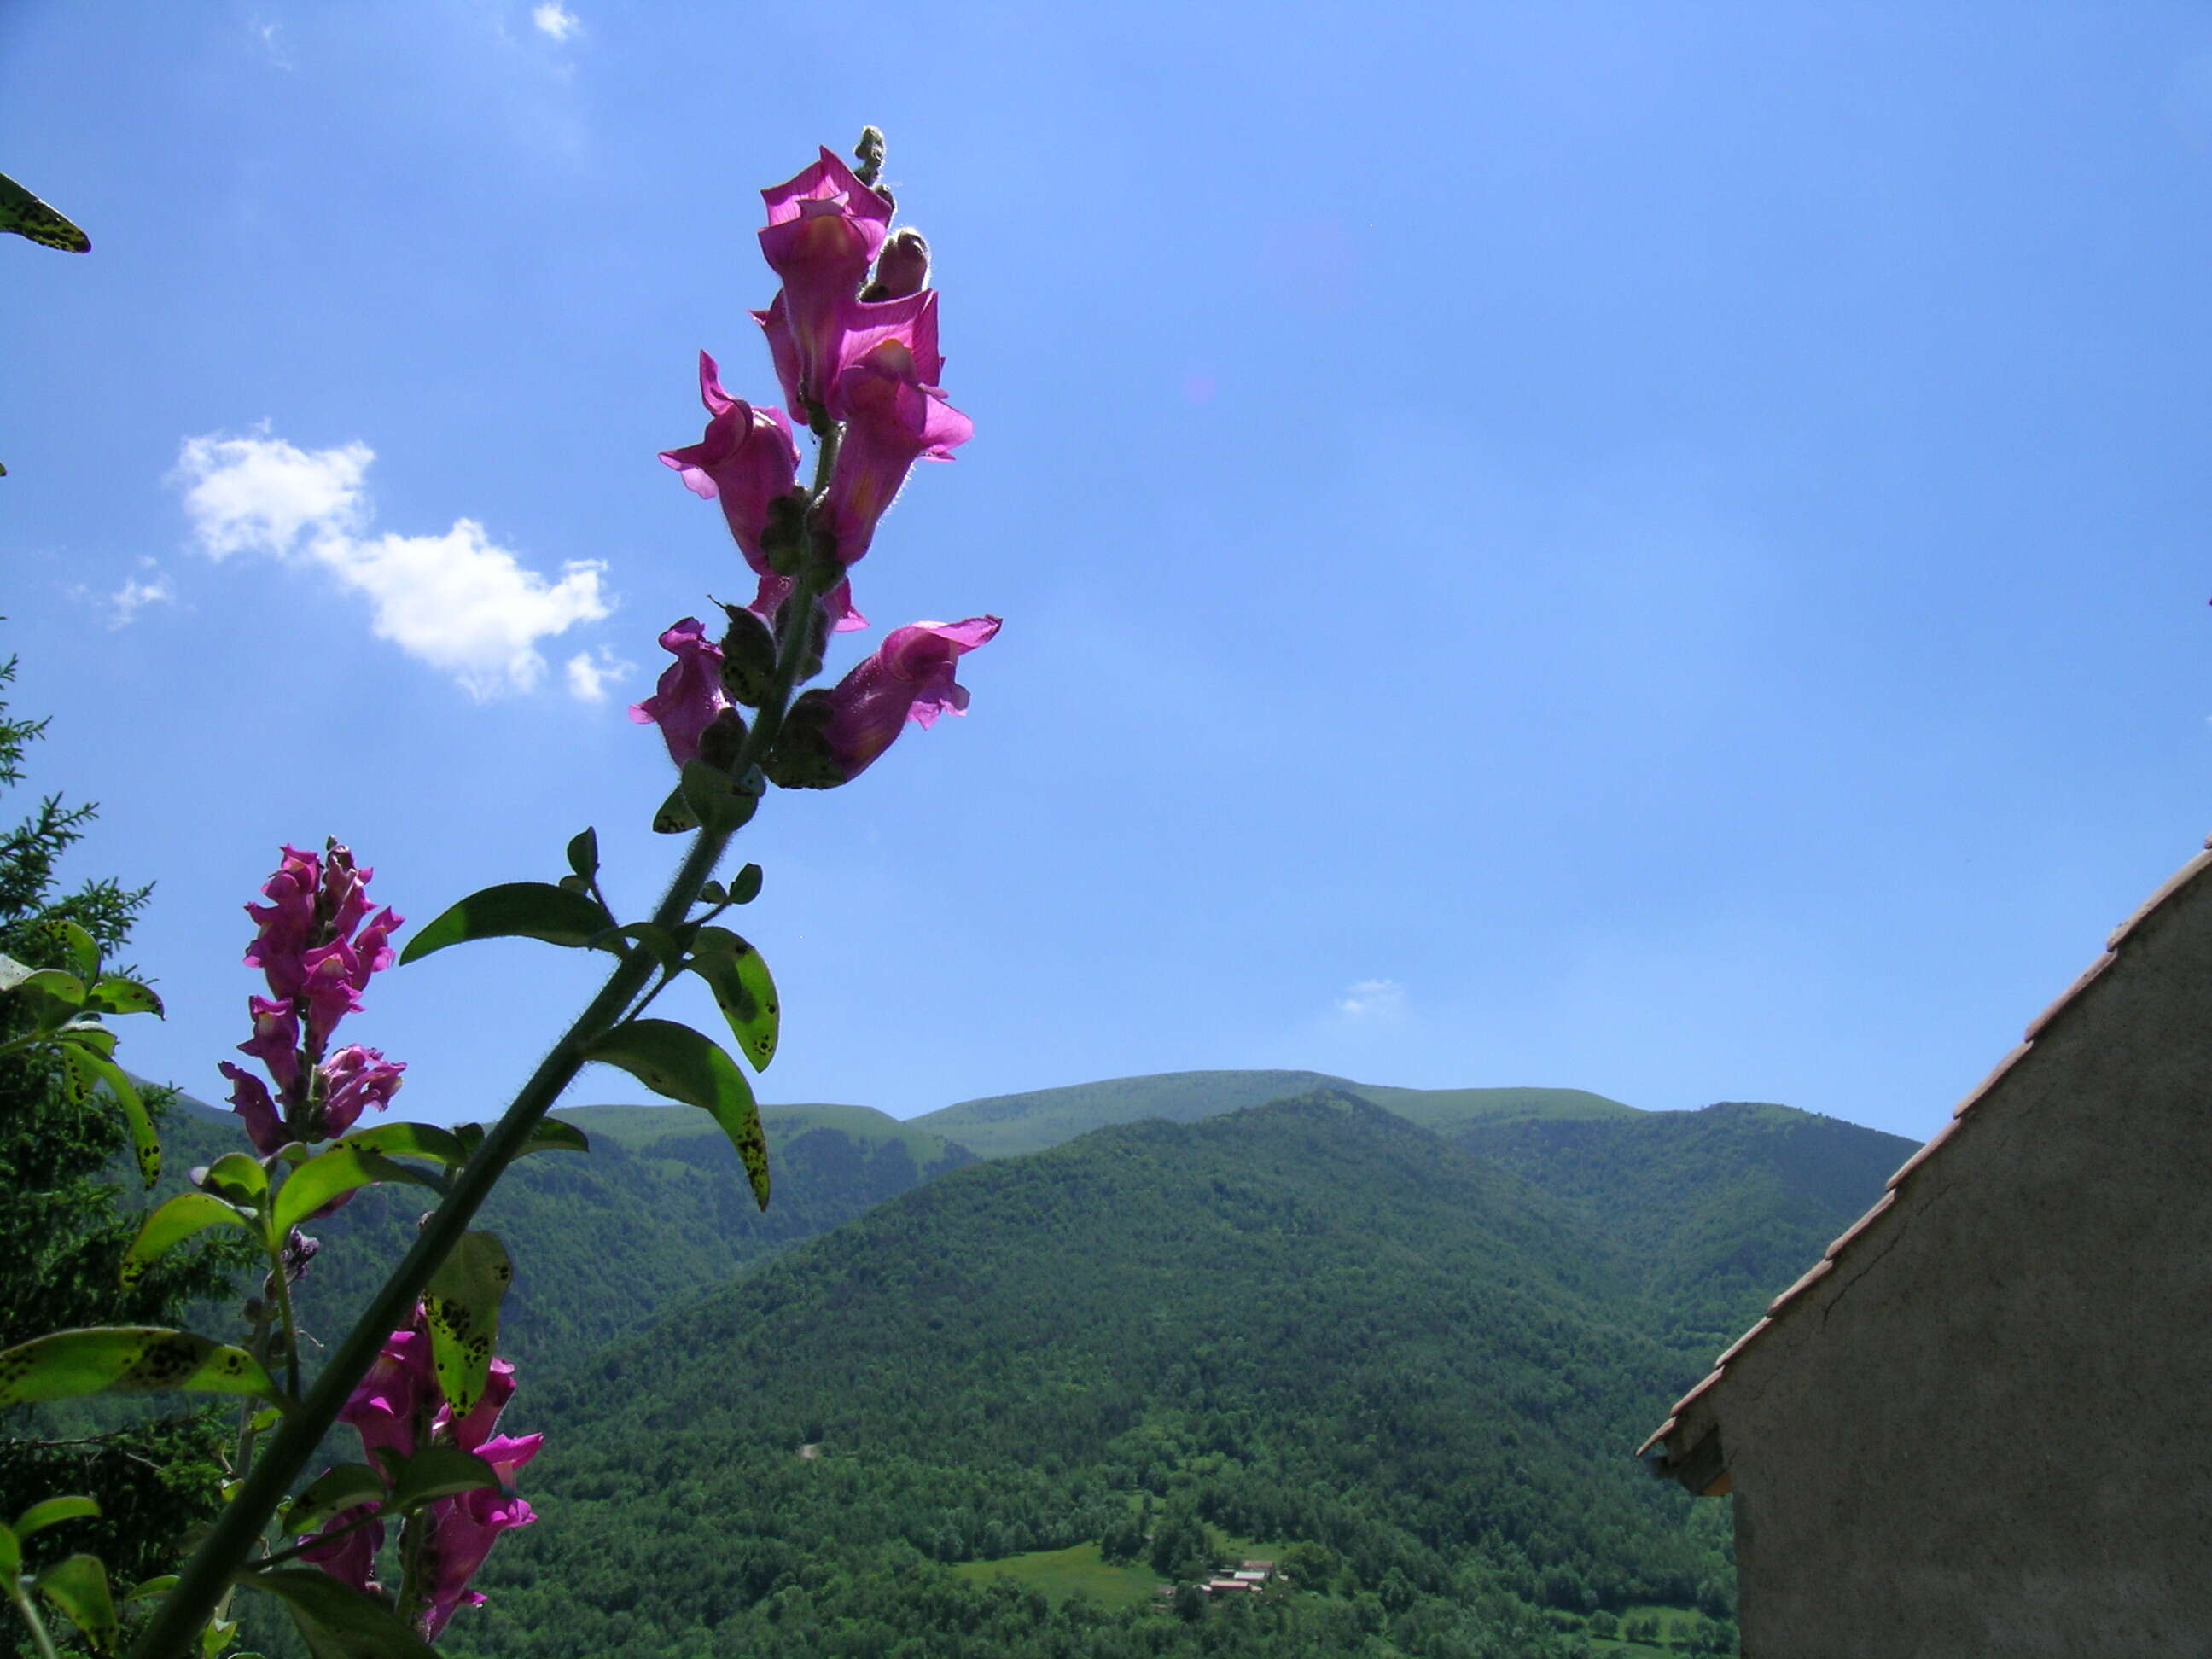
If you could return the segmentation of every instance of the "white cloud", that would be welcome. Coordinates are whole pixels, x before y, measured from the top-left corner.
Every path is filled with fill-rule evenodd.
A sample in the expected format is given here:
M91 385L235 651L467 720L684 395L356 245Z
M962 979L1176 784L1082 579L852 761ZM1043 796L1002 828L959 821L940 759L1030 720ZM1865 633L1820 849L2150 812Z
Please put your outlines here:
M211 434L185 441L173 479L185 486L185 507L201 550L216 560L243 551L313 561L371 603L373 632L450 676L477 700L535 688L546 669L536 643L610 614L598 562L572 562L551 581L489 539L481 523L463 517L441 536L364 535L371 505L362 480L374 453L362 443L307 452L271 436L224 438Z
M258 18L250 20L249 28L274 66L287 71L295 67L278 40L279 23Z
M635 665L616 657L611 648L602 646L596 653L580 653L568 659L565 665L567 685L572 696L580 701L594 703L604 702L611 684L635 672Z
M150 558L141 559L141 567L150 573L147 579L129 578L120 588L106 597L110 629L120 629L134 620L137 612L149 605L173 603L177 595L171 578Z
M531 15L533 24L541 32L556 42L566 42L580 26L580 19L555 0L545 0L534 7Z
M1395 1020L1405 1016L1407 998L1404 986L1387 978L1359 981L1347 987L1336 1003L1337 1012L1346 1018L1372 1021Z

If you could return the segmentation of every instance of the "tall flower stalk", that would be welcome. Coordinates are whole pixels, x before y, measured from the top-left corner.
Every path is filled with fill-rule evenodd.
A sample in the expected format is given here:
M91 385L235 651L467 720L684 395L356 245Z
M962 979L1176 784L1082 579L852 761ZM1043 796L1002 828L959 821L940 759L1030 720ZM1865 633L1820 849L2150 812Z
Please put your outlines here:
M210 1388L253 1396L234 1489L129 1650L133 1659L177 1659L220 1651L219 1610L235 1585L281 1598L317 1650L421 1654L475 1595L468 1583L499 1534L535 1519L514 1485L539 1440L497 1432L514 1376L491 1352L510 1266L501 1242L471 1224L508 1163L528 1152L583 1146L583 1136L545 1114L587 1062L615 1064L664 1095L707 1110L735 1145L760 1204L769 1199L766 1148L746 1073L716 1042L644 1011L682 974L706 981L742 1058L759 1071L774 1059L781 1003L759 952L721 921L760 890L757 865L724 885L714 872L771 787L821 788L845 784L878 759L902 729L966 708L953 665L998 632L997 617L902 627L830 690L805 693L839 634L867 626L853 603L852 574L916 460L949 459L973 427L946 399L926 241L892 225L894 202L879 184L882 136L869 129L853 168L827 150L788 182L765 191L762 252L783 284L757 319L786 406L756 405L725 392L716 362L702 353L699 385L708 422L700 441L660 455L695 494L714 501L756 590L715 639L691 616L660 635L673 660L633 717L658 726L678 775L653 827L691 836L674 877L645 921L622 922L603 890L593 831L576 835L558 881L509 883L470 896L416 932L397 958L403 964L474 939L514 935L611 954L609 976L490 1127L458 1130L362 1119L388 1103L404 1069L373 1049L331 1044L370 977L390 962L398 916L368 909L366 872L334 842L320 858L290 849L264 890L251 961L268 981L246 1050L264 1075L226 1063L235 1108L256 1151L217 1161L194 1190L151 1216L133 1253L148 1259L204 1225L246 1225L271 1250L273 1301L313 1250L297 1227L367 1184L407 1180L437 1194L410 1247L304 1389L289 1307L263 1315L249 1349L176 1333L62 1333L0 1355L0 1406L77 1391L97 1339L107 1388ZM342 1421L359 1433L365 1462L333 1467L298 1489L319 1443ZM800 429L814 441L811 482L799 483Z

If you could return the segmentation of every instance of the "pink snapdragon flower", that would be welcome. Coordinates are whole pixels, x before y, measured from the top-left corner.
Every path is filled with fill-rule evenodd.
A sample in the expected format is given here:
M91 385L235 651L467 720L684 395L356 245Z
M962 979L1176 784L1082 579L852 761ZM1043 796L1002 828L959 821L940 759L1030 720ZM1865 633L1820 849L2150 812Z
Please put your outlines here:
M1000 618L986 616L953 623L921 623L891 631L877 652L855 667L832 690L805 692L793 705L767 770L773 781L788 787L830 787L859 775L890 745L908 720L927 728L944 713L965 714L969 693L954 678L959 657L992 640L1000 629Z
M426 1639L435 1641L459 1607L483 1605L484 1596L467 1588L502 1532L533 1522L535 1513L525 1499L510 1494L515 1472L528 1463L540 1449L542 1435L485 1439L472 1449L495 1470L504 1490L477 1488L433 1504L426 1512L422 1559L425 1600L422 1629Z
M356 1429L371 1463L377 1465L379 1451L389 1451L404 1459L414 1455L438 1395L428 1334L419 1312L410 1325L393 1332L362 1379L337 1413L337 1420Z
M950 460L952 450L973 436L973 422L950 404L933 382L944 362L936 347L934 290L920 295L916 315L903 328L887 331L854 358L837 377L837 399L846 416L845 434L828 484L826 507L839 561L848 567L866 555L878 520L891 505L915 459ZM907 304L891 301L884 308Z
M337 1513L314 1536L319 1541L302 1547L300 1558L322 1568L330 1576L365 1594L377 1594L381 1588L374 1579L376 1559L386 1536L381 1519L369 1519L366 1525L343 1531L356 1522L380 1513L376 1504L362 1504Z
M854 301L887 234L894 205L888 197L862 183L839 157L824 147L817 161L785 184L762 191L769 223L758 234L766 262L781 276L795 372L787 384L795 387L793 408L805 412L809 403L827 403L836 366L845 307Z
M697 617L685 617L662 633L659 643L677 659L660 676L654 695L629 710L633 723L659 725L672 760L679 767L698 757L701 735L719 713L730 706L720 678L722 654L718 645L707 638L704 626Z
M219 1069L234 1085L231 1100L257 1149L265 1156L289 1141L313 1141L343 1133L368 1105L384 1109L406 1069L372 1049L353 1047L325 1059L331 1036L343 1018L362 1009L362 997L371 978L397 959L391 939L404 920L389 908L373 914L368 890L374 870L357 865L349 849L331 840L321 856L286 845L278 867L261 890L269 903L246 907L257 928L244 960L262 972L271 994L248 1000L253 1035L238 1048L264 1065L267 1084L228 1061Z
M686 487L702 498L718 500L733 538L756 574L769 573L761 544L773 502L793 489L799 457L788 421L780 409L757 408L729 396L720 386L716 362L702 350L700 360L701 396L710 417L703 438L698 444L660 453L661 461L678 471Z

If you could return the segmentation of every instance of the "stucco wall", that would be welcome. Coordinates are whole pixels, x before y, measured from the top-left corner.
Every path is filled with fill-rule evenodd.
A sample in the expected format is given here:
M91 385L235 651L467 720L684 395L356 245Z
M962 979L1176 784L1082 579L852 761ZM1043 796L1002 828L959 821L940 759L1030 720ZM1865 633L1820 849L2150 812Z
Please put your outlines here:
M2168 898L1959 1124L1955 1136L1901 1184L1896 1206L1838 1258L1835 1269L1733 1361L1713 1397L1735 1510L1745 1659L1912 1659L1912 1656L2212 1655L2212 874Z

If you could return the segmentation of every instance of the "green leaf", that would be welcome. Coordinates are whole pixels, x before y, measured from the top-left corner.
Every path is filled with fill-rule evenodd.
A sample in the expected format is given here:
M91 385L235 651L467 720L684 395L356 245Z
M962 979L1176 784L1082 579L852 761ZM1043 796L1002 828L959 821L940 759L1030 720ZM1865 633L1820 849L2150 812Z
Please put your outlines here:
M340 1144L307 1160L291 1173L276 1195L273 1224L274 1233L279 1239L341 1194L368 1186L389 1182L402 1182L441 1190L441 1182L421 1171L361 1146Z
M491 1232L471 1231L464 1234L431 1278L421 1301L432 1338L432 1360L441 1391L457 1418L465 1416L483 1395L496 1340L500 1304L514 1276L510 1261L502 1243Z
M17 1517L12 1530L18 1540L27 1539L50 1526L74 1519L99 1518L101 1513L98 1504L90 1497L68 1496L51 1498L33 1504Z
M595 828L588 828L571 839L567 847L567 859L573 872L588 883L596 874L599 861Z
M59 929L64 944L76 964L82 978L88 981L99 979L100 954L96 944L86 930L76 921L64 918L59 922Z
M116 1045L116 1034L94 1021L86 1020L64 1025L58 1033L60 1042L83 1046L104 1058L112 1059Z
M514 1156L520 1157L546 1151L589 1152L589 1141L582 1130L566 1121L548 1116L532 1127L530 1134ZM480 1146L487 1132L481 1123L455 1125L454 1134L471 1157Z
M596 900L548 883L522 882L492 886L461 900L419 931L403 950L398 959L403 966L451 945L494 937L531 938L561 945L580 947L615 923Z
M617 1027L586 1048L586 1058L621 1066L659 1094L707 1109L722 1128L744 1164L757 1201L763 1210L768 1205L769 1180L766 1145L753 1095L742 1071L723 1049L691 1028L670 1021L636 1018Z
M126 1591L120 1599L126 1602L165 1595L179 1581L179 1575L172 1573L161 1575L143 1581Z
M127 1075L110 1060L83 1043L70 1042L63 1049L65 1064L81 1095L88 1095L94 1084L104 1085L121 1108L131 1133L136 1161L145 1186L150 1188L159 1178L162 1155L158 1137L142 1099Z
M369 1503L383 1504L387 1487L382 1476L368 1464L349 1462L336 1466L313 1481L285 1508L283 1522L284 1531L295 1536L313 1533L341 1511Z
M664 969L672 973L680 970L684 946L672 930L648 922L605 929L591 941L592 946L621 956L628 954L623 948L624 940L632 941L647 951Z
M761 866L756 863L749 863L743 866L732 884L731 898L735 904L744 905L752 902L762 890L763 878Z
M126 1252L118 1269L119 1282L127 1286L135 1284L160 1256L177 1244L215 1225L234 1225L256 1233L258 1217L249 1217L234 1205L207 1191L188 1191L172 1198L148 1215Z
M740 1049L758 1071L764 1071L775 1055L780 1028L780 1005L773 981L763 960L750 944L726 928L710 927L699 929L690 967L707 982L738 1041Z
M110 976L99 979L89 994L93 1002L99 1005L95 1012L119 1014L152 1013L158 1018L165 1017L165 1010L158 995L141 982L120 976Z
M113 1653L121 1632L110 1589L105 1565L97 1556L82 1553L70 1557L40 1573L35 1587L73 1623L97 1654Z
M260 1364L246 1352L191 1334L152 1328L115 1328L63 1331L0 1352L0 1412L32 1402L112 1392L186 1391L258 1395L278 1401L277 1389Z
M334 1145L389 1156L422 1157L452 1167L465 1161L469 1150L456 1133L438 1126L403 1121L384 1123L347 1136Z
M697 760L685 763L681 769L678 793L695 821L708 829L727 834L744 826L758 808L759 795L744 791L725 772Z
M209 1622L201 1633L201 1649L203 1659L217 1659L234 1637L240 1621L235 1620L225 1620L211 1616ZM234 1659L248 1659L242 1653Z
M451 1446L430 1445L399 1464L392 1481L388 1507L396 1511L410 1510L435 1500L472 1490L500 1488L501 1483L495 1470L480 1456Z
M697 828L700 821L687 804L683 788L679 785L664 801L655 812L651 827L655 833L664 834L683 833Z
M15 989L37 994L74 1008L82 1006L86 996L85 986L80 978L64 970L49 969L33 972L20 981Z
M248 1209L258 1210L269 1194L268 1172L257 1158L243 1152L224 1154L197 1177L199 1187Z
M719 905L728 902L729 896L722 883L714 879L708 879L702 884L698 896L698 902L704 904Z
M313 1659L436 1659L436 1654L405 1621L380 1602L314 1567L283 1566L240 1575L239 1584L276 1596L284 1603Z
M0 1524L0 1590L20 1594L18 1581L21 1574L21 1560L20 1543L13 1530Z

